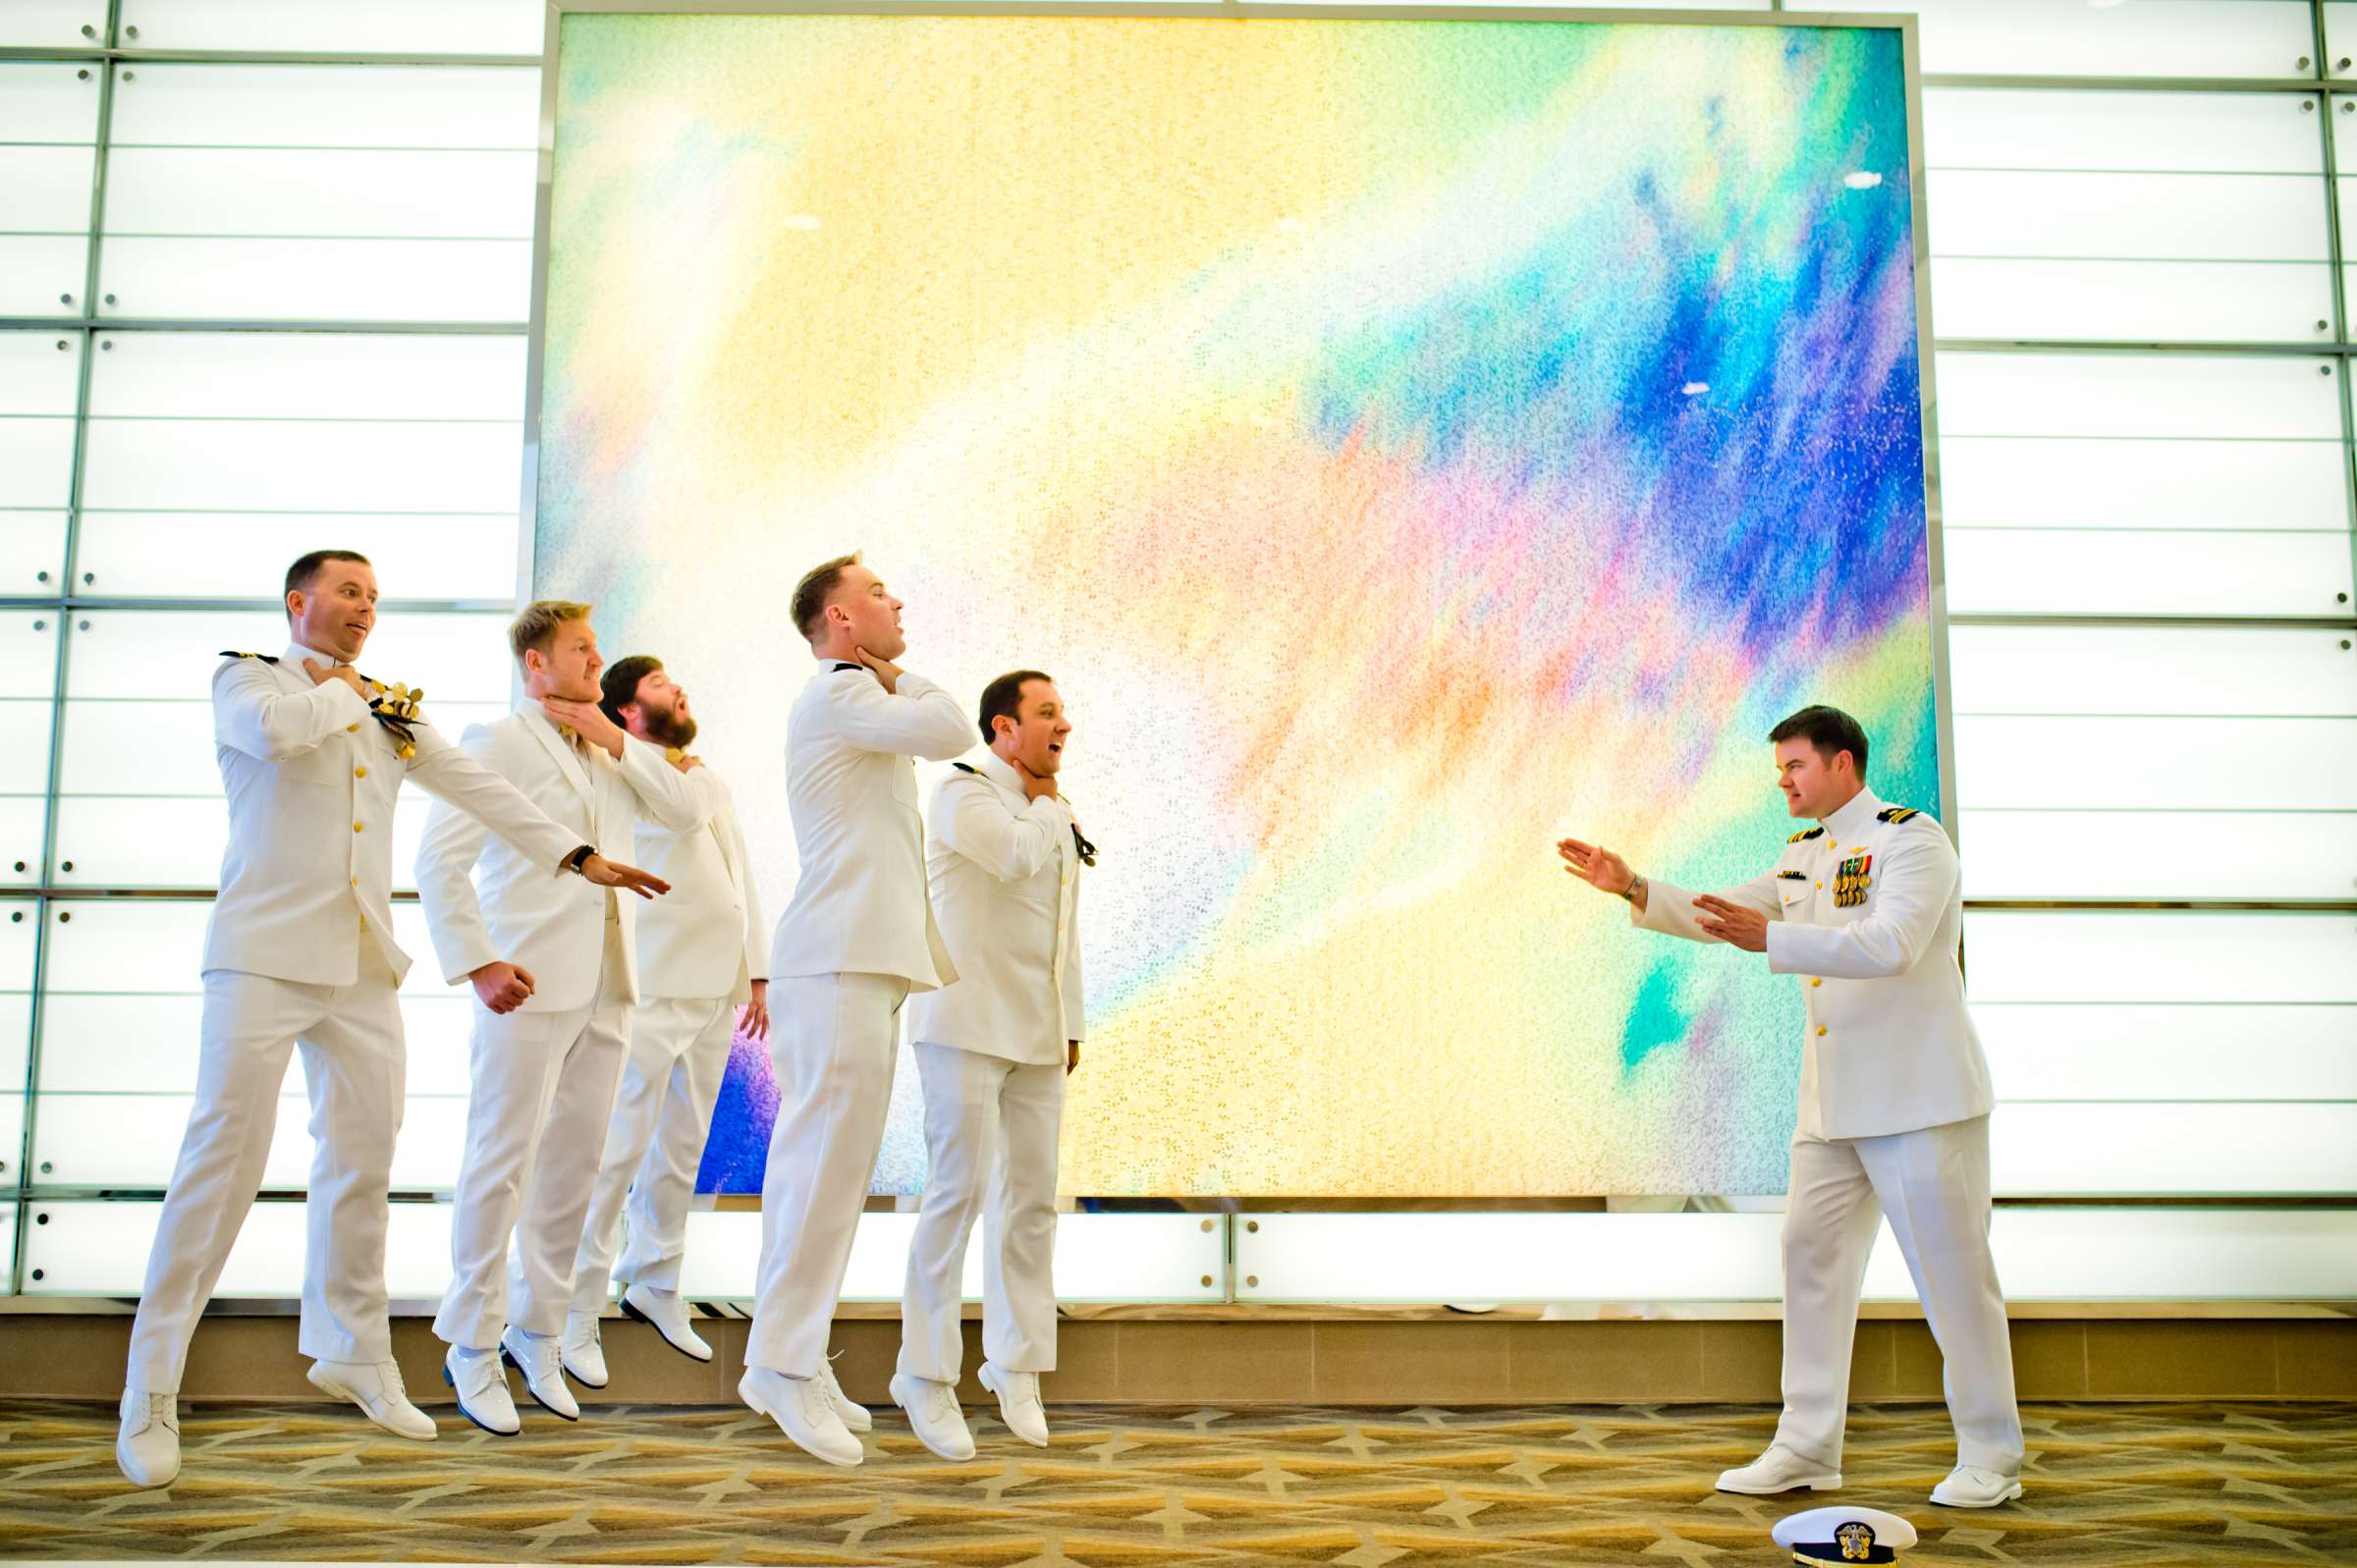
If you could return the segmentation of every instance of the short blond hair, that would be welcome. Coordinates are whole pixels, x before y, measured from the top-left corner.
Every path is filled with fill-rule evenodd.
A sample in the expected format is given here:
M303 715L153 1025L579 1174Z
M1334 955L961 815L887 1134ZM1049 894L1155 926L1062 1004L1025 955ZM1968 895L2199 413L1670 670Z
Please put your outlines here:
M594 607L588 604L559 600L538 600L527 605L510 625L509 638L513 656L521 668L527 650L537 649L547 655L552 638L563 623L590 619Z

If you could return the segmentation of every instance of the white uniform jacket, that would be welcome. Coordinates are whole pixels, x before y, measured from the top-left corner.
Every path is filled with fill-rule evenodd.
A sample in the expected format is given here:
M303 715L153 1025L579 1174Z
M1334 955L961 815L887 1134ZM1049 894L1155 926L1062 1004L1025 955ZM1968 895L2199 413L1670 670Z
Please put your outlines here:
M770 966L772 980L839 973L869 973L905 979L912 993L932 990L957 978L927 898L922 828L912 756L946 762L973 746L977 732L956 700L933 682L904 672L890 694L862 665L832 661L822 665L791 708L787 739L788 797L800 871L794 896L777 926Z
M1965 1004L1958 953L1962 922L1958 856L1936 819L1918 811L1890 807L1864 789L1817 826L1793 835L1773 872L1718 895L1768 914L1767 954L1772 972L1799 975L1806 1008L1799 1113L1800 1132L1835 1140L1882 1136L1989 1114L1995 1104L1988 1067ZM1639 926L1704 942L1689 892L1653 880Z
M230 826L201 969L244 972L302 984L345 987L356 980L360 933L372 937L397 978L406 974L411 960L393 941L390 907L394 807L405 778L502 838L518 861L554 880L564 859L587 839L549 818L505 780L485 769L432 726L429 715L411 726L415 754L403 760L396 737L372 716L368 703L342 680L314 684L302 661L333 665L333 657L296 644L276 664L259 657L232 657L214 672L212 699L217 757L227 795Z
M768 978L768 938L751 877L745 841L729 787L709 766L698 766L682 777L701 802L705 822L685 834L671 829L649 811L637 823L634 863L670 884L672 891L638 911L636 929L640 991L647 997L701 1000L725 997L740 1007L751 1000L750 983Z
M548 867L493 842L473 820L438 805L430 816L415 862L419 892L445 980L455 986L482 965L504 959L531 973L536 987L521 1011L560 1011L590 1005L598 994L609 901L618 908L624 973L616 992L626 1003L638 1000L633 934L638 895L607 889L573 875L552 876ZM467 753L509 781L575 837L618 857L641 810L684 834L704 826L706 806L658 746L628 736L620 763L598 746L577 753L535 702L492 724L468 727L460 743Z
M1033 1065L1065 1062L1067 1042L1082 1038L1082 988L1076 918L1079 866L1071 815L1055 796L1028 800L1014 768L987 749L941 781L932 794L926 858L933 908L959 975L956 983L911 1002L910 1041L947 1046Z

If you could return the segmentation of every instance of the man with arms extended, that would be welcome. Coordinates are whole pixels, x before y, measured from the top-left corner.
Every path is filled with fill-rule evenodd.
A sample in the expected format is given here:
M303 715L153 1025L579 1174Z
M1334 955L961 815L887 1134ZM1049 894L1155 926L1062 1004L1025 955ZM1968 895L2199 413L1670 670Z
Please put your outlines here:
M598 858L583 836L559 824L435 730L409 692L369 682L353 668L376 622L377 586L369 561L354 551L317 550L295 561L284 579L291 637L283 656L232 655L214 672L211 708L231 825L202 962L204 995L195 1102L157 1227L131 1344L116 1457L137 1486L167 1486L179 1473L177 1395L192 1333L260 1185L290 1051L301 1044L317 1149L308 1185L306 1260L298 1345L315 1360L307 1378L398 1435L430 1440L436 1427L409 1401L391 1347L384 1268L391 1162L404 1108L406 1047L396 991L411 959L393 942L389 900L394 801L408 779L499 837L541 878L613 887L646 886L644 874Z
M957 978L929 909L913 756L948 761L972 744L965 717L948 692L894 663L904 651L899 602L854 555L816 567L795 586L790 611L819 665L790 713L787 747L788 795L800 871L794 897L778 925L771 957L775 1016L771 1049L779 1097L763 1183L763 1250L740 1396L811 1454L837 1465L857 1465L870 1417L844 1396L827 1364L828 1335L889 1108L900 1006L909 993L932 990Z
M1633 922L1653 931L1766 953L1770 971L1799 975L1806 1008L1798 1112L1782 1236L1785 1311L1782 1416L1773 1444L1756 1462L1721 1475L1720 1489L1752 1494L1837 1487L1852 1346L1863 1274L1881 1218L1889 1218L1945 1359L1945 1389L1958 1439L1958 1464L1930 1499L1953 1507L1989 1507L2019 1496L2023 1439L2015 1399L2005 1310L1990 1247L1989 1070L1965 1006L1958 958L1962 906L1957 855L1936 820L1915 809L1885 805L1865 784L1868 737L1850 715L1818 705L1783 720L1769 734L1789 815L1819 824L1791 835L1774 872L1723 892L1698 895L1635 874L1617 854L1571 838L1558 844L1571 874L1631 903Z
M624 1281L623 1311L654 1327L669 1345L696 1361L709 1362L714 1351L694 1330L679 1287L686 1222L696 1175L739 1020L755 1039L767 1038L768 945L733 795L714 770L686 751L699 734L687 696L655 658L633 654L607 667L601 678L603 714L666 755L700 798L706 821L692 832L677 833L647 814L637 823L636 855L672 892L638 915L636 931L640 999L575 1267L574 1301L562 1354L568 1375L591 1388L609 1382L597 1324L615 1276ZM628 1196L628 1242L616 1263Z
M580 1414L562 1373L560 1344L573 1298L573 1271L637 994L631 899L548 878L459 815L437 808L428 821L416 860L420 897L447 983L468 982L474 993L466 1144L451 1216L452 1279L433 1326L450 1347L443 1372L465 1416L495 1435L521 1431L501 1357L517 1364L535 1402L567 1421ZM640 812L683 834L704 824L705 804L659 747L627 734L598 709L600 659L586 604L543 599L524 607L509 630L525 696L508 718L467 729L461 744L560 822L607 841L628 841Z
M903 1296L904 1340L892 1392L919 1437L938 1456L961 1462L975 1452L954 1393L960 1370L963 1257L976 1216L983 1217L986 1255L981 1383L998 1396L1002 1417L1014 1435L1043 1448L1050 1440L1037 1379L1056 1365L1056 1301L1052 1274L1058 1144L1065 1076L1077 1065L1083 1003L1076 910L1079 866L1094 859L1056 784L1071 728L1059 691L1046 674L1025 669L1000 676L983 689L978 720L989 750L944 777L933 793L927 860L933 904L959 978L911 1003L910 1038L922 1080L929 1171Z

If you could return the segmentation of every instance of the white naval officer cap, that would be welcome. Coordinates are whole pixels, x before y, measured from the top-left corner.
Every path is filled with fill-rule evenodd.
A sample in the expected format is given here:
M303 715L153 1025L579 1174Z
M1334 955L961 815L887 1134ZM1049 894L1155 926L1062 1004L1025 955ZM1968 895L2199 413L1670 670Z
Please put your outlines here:
M1867 1507L1844 1505L1819 1508L1786 1517L1774 1526L1771 1537L1777 1544L1791 1550L1795 1564L1891 1563L1897 1561L1897 1550L1917 1544L1917 1532L1904 1518Z

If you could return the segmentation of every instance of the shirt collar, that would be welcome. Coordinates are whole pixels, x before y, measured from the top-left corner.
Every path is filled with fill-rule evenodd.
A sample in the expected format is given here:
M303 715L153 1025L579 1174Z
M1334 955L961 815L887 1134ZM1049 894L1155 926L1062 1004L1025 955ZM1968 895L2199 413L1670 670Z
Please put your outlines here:
M297 641L291 641L281 661L285 664L299 670L305 659L333 669L345 662L334 655L311 648Z
M1863 837L1866 824L1873 820L1884 804L1869 787L1862 786L1856 795L1820 821L1836 842L1852 841Z

